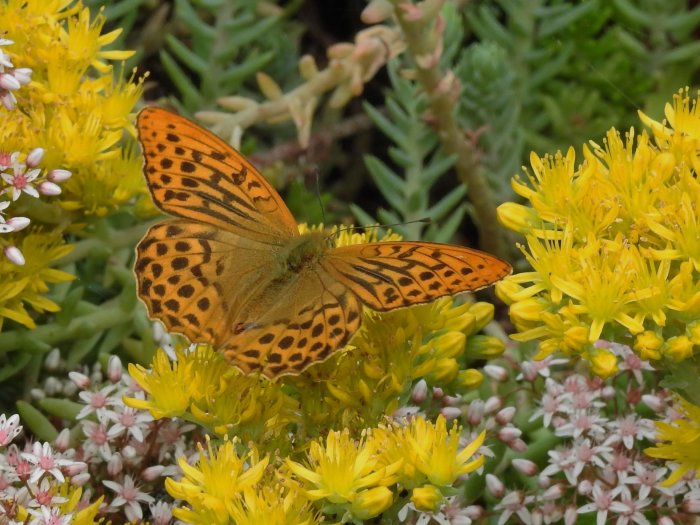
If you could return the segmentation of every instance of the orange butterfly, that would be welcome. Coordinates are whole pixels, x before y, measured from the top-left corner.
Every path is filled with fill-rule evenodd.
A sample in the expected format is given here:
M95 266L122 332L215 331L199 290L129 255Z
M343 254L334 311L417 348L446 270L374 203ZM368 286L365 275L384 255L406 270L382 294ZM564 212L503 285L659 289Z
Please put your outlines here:
M208 342L222 350L228 359L245 373L259 372L271 378L287 374L297 374L345 345L361 325L363 305L380 312L431 301L439 297L479 289L510 275L511 265L483 252L453 245L423 242L381 242L333 248L326 234L319 232L299 233L296 221L276 191L242 155L213 134L186 119L159 108L147 107L138 114L138 135L145 157L144 173L155 205L176 218L152 226L138 245L135 268L139 294L152 318L160 319L170 331L183 334L193 342Z

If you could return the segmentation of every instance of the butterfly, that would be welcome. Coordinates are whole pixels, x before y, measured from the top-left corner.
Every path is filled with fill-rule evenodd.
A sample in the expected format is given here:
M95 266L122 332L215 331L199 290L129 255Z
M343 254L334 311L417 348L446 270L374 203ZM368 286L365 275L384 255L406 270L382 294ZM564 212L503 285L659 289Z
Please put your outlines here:
M229 361L245 373L261 373L269 378L298 373L343 347L361 326L363 305L380 312L431 301L437 298L486 287L511 273L510 264L481 251L453 245L425 242L378 242L333 248L325 232L299 233L297 223L278 193L245 157L215 135L187 119L158 107L145 107L137 117L138 138L145 156L144 173L154 204L173 218L152 226L138 244L135 268L139 295L152 318L161 320L170 331L183 334L192 342L210 343L223 352Z

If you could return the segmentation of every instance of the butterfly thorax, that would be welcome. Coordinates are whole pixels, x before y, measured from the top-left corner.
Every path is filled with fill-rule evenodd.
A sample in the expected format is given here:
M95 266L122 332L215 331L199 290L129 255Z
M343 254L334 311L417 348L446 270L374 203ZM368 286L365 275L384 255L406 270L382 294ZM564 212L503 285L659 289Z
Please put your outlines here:
M281 260L284 261L284 271L293 274L298 274L306 268L315 266L329 248L327 241L327 237L324 232L312 231L293 238L283 250Z

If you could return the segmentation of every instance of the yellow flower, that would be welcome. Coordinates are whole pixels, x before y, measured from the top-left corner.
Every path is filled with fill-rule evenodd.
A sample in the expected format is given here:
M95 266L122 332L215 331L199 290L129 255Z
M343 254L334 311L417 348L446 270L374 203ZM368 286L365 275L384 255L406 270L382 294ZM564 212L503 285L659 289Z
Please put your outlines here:
M4 257L0 256L0 324L1 330L4 318L11 319L29 328L35 328L35 322L26 309L27 305L38 312L57 312L60 306L43 295L48 291L48 284L71 281L75 277L63 271L52 268L48 266L67 254L72 250L72 246L63 244L63 239L55 234L42 234L31 231L21 239L21 250L27 262L21 266L12 263ZM0 242L0 247L3 247L2 240L13 239L6 234Z
M443 494L438 488L432 485L427 485L422 487L417 487L412 490L411 496L411 500L417 509L426 512L432 512L440 509L443 499Z
M591 362L591 369L593 373L602 378L607 378L618 372L617 357L611 352L603 348L597 348L590 352L589 358Z
M396 473L401 465L401 459L388 464L382 464L379 460L376 440L362 438L358 441L354 440L347 431L330 431L324 443L317 441L312 442L308 454L308 468L288 458L286 462L289 468L306 486L305 495L312 500L325 500L332 504L336 504L359 519L368 519L378 515L391 505L392 498L386 498L387 491L383 490L376 491L376 487L385 487L396 483Z
M484 462L484 456L480 456L475 459L472 458L485 439L485 432L483 432L467 446L459 451L460 429L455 421L448 432L446 421L443 416L439 416L434 424L420 417L415 417L403 431L403 435L406 445L411 447L417 460L416 465L417 470L423 473L431 484L440 487L449 487L460 477L479 468Z
M459 372L458 379L459 384L466 390L473 390L479 387L483 382L484 378L483 374L479 370L473 369L467 369Z
M267 457L259 459L255 450L241 456L236 452L234 441L226 441L215 450L208 440L206 456L200 444L200 458L196 465L189 465L184 457L179 459L179 464L184 476L179 482L167 477L165 485L168 492L173 498L181 500L190 506L174 509L173 514L179 519L192 524L226 524L230 522L229 510L236 507L234 503L245 490L249 489L259 482L269 461Z
M683 417L675 420L671 423L667 423L659 421L656 422L658 442L656 446L645 449L645 453L651 457L664 459L671 463L677 463L678 465L667 480L663 482L661 486L670 486L674 484L691 470L695 471L696 475L700 475L700 407L696 406L681 398L677 398L679 411Z
M68 51L71 60L80 64L91 65L101 73L108 73L112 67L101 59L114 60L125 60L132 56L135 52L112 50L103 52L102 48L114 42L123 30L117 29L104 35L100 34L103 26L106 21L105 17L101 15L96 16L91 23L89 10L85 8L79 11L78 17L72 17L67 20L66 30L60 33L61 41Z
M680 336L674 336L667 339L661 350L662 355L669 357L672 361L677 362L683 361L693 356L694 343L685 335Z
M227 503L230 517L236 525L315 525L321 523L318 515L314 513L307 499L297 491L286 488L264 485L256 489L247 487L242 491L242 498L231 499Z
M397 424L375 429L372 434L381 451L381 461L387 464L401 461L401 467L398 473L398 481L404 488L413 489L430 483L438 488L449 488L461 477L479 468L483 464L485 457L472 458L485 439L483 432L467 446L460 450L460 437L461 429L455 421L448 431L445 418L440 415L434 424L422 417L415 417L404 426Z
M664 342L662 338L655 332L651 330L646 331L637 335L635 339L634 348L639 354L642 359L649 360L656 360L661 359L661 355L660 350Z
M159 349L154 357L150 371L139 365L130 362L128 367L130 375L148 395L149 399L145 400L134 398L124 398L125 404L130 407L149 411L154 418L173 417L181 417L189 407L194 397L201 394L196 390L199 385L192 381L195 375L195 362L199 361L204 367L209 361L197 360L196 356L207 351L203 346L199 346L187 356L181 348L176 348L177 360L171 362L164 350ZM195 354L194 358L189 356Z

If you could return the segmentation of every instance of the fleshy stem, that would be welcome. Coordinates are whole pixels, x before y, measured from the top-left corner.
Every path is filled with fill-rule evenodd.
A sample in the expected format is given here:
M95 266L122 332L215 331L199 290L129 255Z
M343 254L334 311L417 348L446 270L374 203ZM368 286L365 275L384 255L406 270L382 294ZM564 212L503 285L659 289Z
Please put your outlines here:
M481 245L485 250L496 254L505 255L504 235L498 225L494 200L473 144L468 138L466 133L458 125L455 113L456 101L460 93L458 80L451 70L443 72L440 66L440 59L443 47L443 31L444 25L439 12L445 0L426 0L418 4L409 3L404 0L391 0L400 26L403 31L408 51L416 64L415 75L428 97L430 110L430 119L446 152L457 156L455 168L462 183L468 187L471 203L475 210Z

